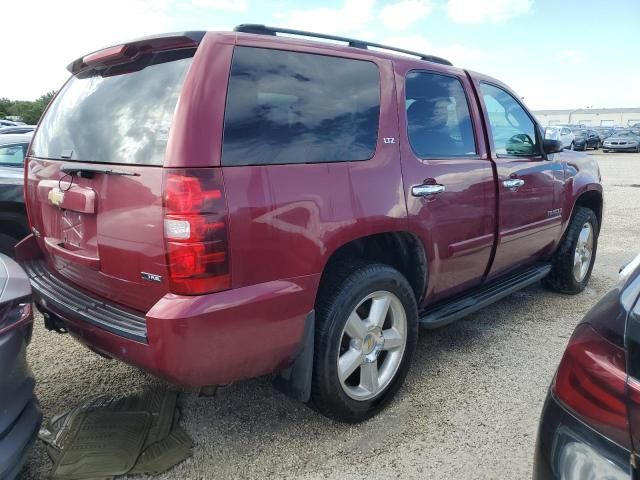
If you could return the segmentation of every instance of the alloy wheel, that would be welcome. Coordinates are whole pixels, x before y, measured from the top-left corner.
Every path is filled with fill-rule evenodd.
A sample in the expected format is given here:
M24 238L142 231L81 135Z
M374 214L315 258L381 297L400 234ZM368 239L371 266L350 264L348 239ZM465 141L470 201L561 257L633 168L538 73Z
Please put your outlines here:
M589 270L593 253L594 234L592 224L588 222L583 225L579 235L574 254L574 264L573 269L574 277L577 282L582 282L586 276Z
M341 337L337 363L339 380L344 391L350 398L360 401L370 400L384 391L394 378L401 364L407 340L407 317L402 302L393 293L386 291L377 291L364 298L349 315Z

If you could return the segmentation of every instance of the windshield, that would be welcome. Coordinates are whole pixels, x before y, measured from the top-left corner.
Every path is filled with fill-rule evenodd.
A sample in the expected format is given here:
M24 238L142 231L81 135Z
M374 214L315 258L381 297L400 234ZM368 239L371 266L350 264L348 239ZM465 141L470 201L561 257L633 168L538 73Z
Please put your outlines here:
M21 144L14 144L0 145L0 166L23 166L24 154L28 146L28 143L23 143Z
M193 50L181 50L148 55L143 65L112 67L98 74L80 74L70 79L58 95L44 117L33 141L32 156L43 158L126 164L162 165L172 119L186 72L192 60Z
M587 131L585 130L573 130L574 134L578 136L587 136Z

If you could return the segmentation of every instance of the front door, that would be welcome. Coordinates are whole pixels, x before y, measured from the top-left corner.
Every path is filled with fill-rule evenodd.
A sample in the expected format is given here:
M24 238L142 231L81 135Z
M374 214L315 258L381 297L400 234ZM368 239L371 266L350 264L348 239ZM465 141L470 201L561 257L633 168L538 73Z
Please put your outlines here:
M554 193L558 179L562 172L561 164L543 155L540 132L531 116L515 97L504 88L481 80L476 83L488 130L492 157L496 165L499 201L498 243L495 258L489 274L489 278L497 276L520 266L533 263L549 256L555 247L561 230L561 212L555 205L556 201Z

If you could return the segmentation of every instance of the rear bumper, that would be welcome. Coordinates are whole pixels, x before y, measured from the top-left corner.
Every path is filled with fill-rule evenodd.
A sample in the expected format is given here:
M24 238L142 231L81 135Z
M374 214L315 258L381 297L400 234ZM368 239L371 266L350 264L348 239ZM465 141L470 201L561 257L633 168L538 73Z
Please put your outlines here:
M65 283L57 286L67 290L53 292L45 286L51 282L43 281L43 275L53 276L42 262L38 276L32 276L35 269L29 268L35 301L40 309L58 316L69 332L82 343L99 352L150 372L173 383L193 387L222 384L268 374L289 366L294 359L303 336L306 318L313 308L320 275L315 275L269 282L202 296L182 296L167 294L144 315L139 314L139 337L122 334L120 313L124 310L109 304L106 299L92 297ZM66 298L64 305L60 303L59 296Z
M615 151L631 151L635 152L637 148L637 146L633 145L634 146L618 145L603 145L603 149Z
M549 394L543 408L534 455L533 480L577 480L585 478L606 478L612 480L631 480L630 463L630 452L589 427L559 404L553 395Z

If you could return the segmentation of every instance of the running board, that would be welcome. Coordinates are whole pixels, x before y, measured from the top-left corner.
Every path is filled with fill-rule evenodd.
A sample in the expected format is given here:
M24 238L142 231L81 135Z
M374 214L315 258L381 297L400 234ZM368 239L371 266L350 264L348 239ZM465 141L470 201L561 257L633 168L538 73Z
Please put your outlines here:
M524 270L520 270L505 277L500 278L480 287L474 289L466 295L434 304L421 311L419 321L421 326L428 328L437 328L455 321L471 313L481 309L511 294L536 282L547 276L551 269L551 265L545 264L528 268Z

